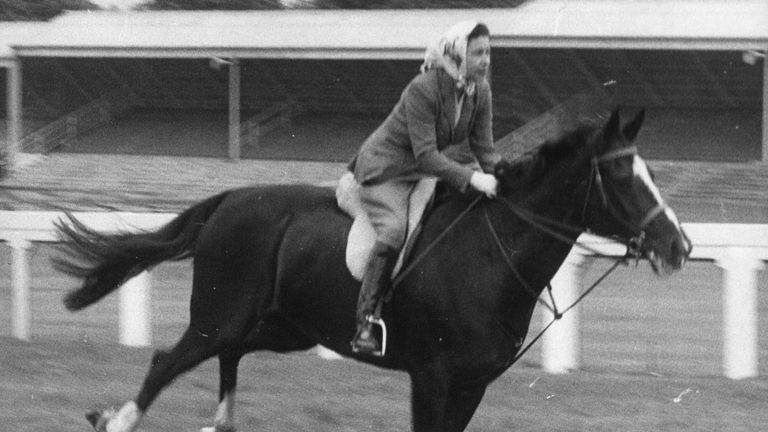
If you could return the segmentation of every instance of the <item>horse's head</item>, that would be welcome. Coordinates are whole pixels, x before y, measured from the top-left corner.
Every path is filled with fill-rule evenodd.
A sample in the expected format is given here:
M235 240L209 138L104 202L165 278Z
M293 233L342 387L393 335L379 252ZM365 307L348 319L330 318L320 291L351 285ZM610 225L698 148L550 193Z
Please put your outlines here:
M614 110L610 118L602 129L591 136L586 148L590 150L589 159L589 177L585 183L584 202L582 221L588 230L602 236L617 237L634 244L640 254L649 260L655 272L668 274L681 268L691 251L692 246L672 209L666 204L653 180L653 175L639 154L634 143L644 119L644 110L621 128L618 110Z
M568 212L567 221L579 225L581 229L601 236L619 239L631 246L634 252L648 258L656 273L669 273L680 268L690 253L692 246L673 211L665 203L646 164L639 156L634 142L644 118L642 111L622 128L617 109L604 125L583 125L559 139L540 146L526 158L520 158L513 163L502 161L495 170L500 182L500 196L509 203L516 203L531 210L542 212L549 210L549 218Z

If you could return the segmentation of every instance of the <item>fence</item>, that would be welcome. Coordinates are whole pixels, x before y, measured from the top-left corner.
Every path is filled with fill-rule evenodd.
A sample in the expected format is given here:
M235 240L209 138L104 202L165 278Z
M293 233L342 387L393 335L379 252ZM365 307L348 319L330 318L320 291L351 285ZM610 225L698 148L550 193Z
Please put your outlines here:
M711 260L724 269L723 288L723 374L733 380L757 376L758 364L757 330L758 326L756 273L768 258L768 224L683 224L694 245L693 259ZM52 242L57 240L53 230L53 221L64 215L57 212L18 212L0 211L0 240L6 241L12 248L12 335L25 341L30 338L30 275L26 253L32 242ZM127 282L119 291L119 323L120 343L131 346L146 346L152 344L151 323L149 309L151 275L145 272ZM562 373L579 367L579 315L577 307L551 327L542 340L542 368L551 373ZM75 213L76 217L98 230L134 229L150 229L159 226L176 216L168 213ZM578 265L590 254L578 248L574 249L552 282L557 287L553 293L558 304L569 305L578 295ZM579 240L606 254L623 255L623 247L584 234ZM552 315L543 314L548 323ZM320 350L320 355L329 355L326 351Z
M46 153L56 147L67 144L74 138L110 121L113 117L130 108L134 102L131 96L122 92L117 91L99 99L95 100L73 112L69 113L24 137L20 143L20 147L23 152L34 153Z

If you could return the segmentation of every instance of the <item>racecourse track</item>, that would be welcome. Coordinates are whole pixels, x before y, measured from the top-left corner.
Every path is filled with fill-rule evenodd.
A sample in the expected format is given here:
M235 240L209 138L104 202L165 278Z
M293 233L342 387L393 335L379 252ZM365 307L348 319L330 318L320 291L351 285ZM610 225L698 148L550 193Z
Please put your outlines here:
M677 275L658 280L646 264L619 269L584 302L579 311L582 318L582 369L563 376L548 375L539 370L539 348L534 349L493 384L468 430L473 431L715 431L759 431L768 423L767 335L760 332L761 378L733 381L721 377L721 271L710 262L694 262ZM147 369L152 349L127 348L117 344L117 298L112 296L78 314L66 312L60 298L75 282L52 271L48 261L53 251L49 245L35 244L30 251L32 274L32 341L23 342L10 338L10 280L0 280L0 316L7 318L0 330L0 424L12 431L88 431L82 414L91 407L117 405L134 396ZM409 429L408 380L404 374L376 369L350 360L326 361L310 352L290 355L255 353L243 360L237 417L242 431L400 431ZM209 424L215 409L217 389L217 364L210 360L169 386L152 408L141 430L153 431L194 431ZM163 264L153 271L152 308L154 347L171 345L185 327L192 268L188 262ZM583 265L584 285L596 277L609 263L592 259ZM0 246L0 274L10 274L10 248ZM759 303L760 329L766 328L768 300L762 295ZM768 286L766 271L759 273L758 286ZM536 313L531 332L540 328L542 317Z
M655 277L647 265L620 267L577 309L581 315L581 370L565 375L549 375L541 372L538 345L491 386L468 430L479 431L760 431L768 420L768 332L759 331L760 378L735 382L721 377L722 325L722 270L710 262L692 262L681 272L663 280ZM114 295L77 314L66 312L60 298L77 283L53 272L49 262L52 246L35 243L30 250L32 293L32 341L23 343L10 337L10 246L0 243L0 372L0 423L5 431L88 431L83 413L91 407L117 405L136 395L154 349L172 345L186 327L191 283L191 262L164 263L152 271L153 348L129 348L118 345L117 299ZM6 192L16 199L8 209L82 209L84 202L109 207L104 198L111 189L116 208L140 211L176 211L211 193L206 188L231 187L236 173L243 182L281 181L296 174L273 162L270 170L256 169L244 162L228 165L225 172L203 172L199 159L180 158L173 165L194 165L194 182L173 178L180 170L133 171L122 165L90 166L83 154L107 153L112 161L117 148L132 150L134 154L220 156L226 152L226 124L195 117L195 125L161 119L169 130L146 126L147 119L133 118L83 137L63 154L51 154L39 167L6 182ZM237 419L241 431L403 431L409 429L408 379L404 374L377 369L349 360L327 361L310 352L290 355L255 353L242 360ZM216 407L217 365L212 360L180 378L160 396L140 429L148 431L196 431L210 423ZM334 179L375 122L359 118L347 139L354 145L318 143L315 129L276 132L275 145L244 149L244 156L269 158L291 156L302 160L309 148L317 158L337 164L303 174L314 181ZM750 189L756 206L739 203L744 219L734 219L734 204L717 195L714 202L683 202L684 221L756 222L765 220L764 196ZM587 260L582 266L583 289L611 264L603 260ZM768 329L768 297L759 292L759 329ZM714 146L691 139L698 147L744 154L730 145ZM672 201L688 192L681 183L674 183ZM758 272L757 287L768 287L768 271ZM178 196L176 200L150 194L164 189ZM648 135L655 133L669 129L651 121ZM540 329L543 319L537 311L530 332ZM143 158L136 164L151 165L163 158ZM125 190L136 196L127 208ZM106 185L110 190L94 193L94 187ZM704 183L703 189L712 189L712 183ZM156 198L149 206L147 196Z

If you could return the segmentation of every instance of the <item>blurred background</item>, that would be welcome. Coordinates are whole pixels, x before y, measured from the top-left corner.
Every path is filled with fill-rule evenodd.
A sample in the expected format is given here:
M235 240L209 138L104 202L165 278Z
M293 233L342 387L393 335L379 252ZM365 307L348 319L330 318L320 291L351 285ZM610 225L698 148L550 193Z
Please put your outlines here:
M520 26L491 25L495 138L503 148L541 143L557 126L557 118L581 94L604 91L605 82L627 116L644 107L648 113L637 143L666 199L684 223L763 225L768 221L768 155L765 52L768 34L754 31L755 13L766 9L760 1L625 0L616 2L535 0L523 1L273 0L38 1L0 0L0 115L0 155L7 162L0 167L0 211L82 211L99 212L175 213L220 190L258 183L327 183L336 180L361 143L388 114L408 82L417 74L425 38L437 37L451 20L489 16L489 25L508 17ZM646 265L618 270L580 307L579 352L582 371L681 377L722 376L724 335L723 288L726 270L721 261L700 258L671 278L657 279ZM56 344L84 344L97 350L118 343L118 300L115 295L76 315L66 312L60 302L64 292L76 283L54 273L48 262L55 244L35 241L24 246L29 272L31 319L30 341L56 352ZM191 279L190 262L164 264L152 271L151 313L153 347L171 345L185 328ZM7 237L0 241L0 305L0 344L12 342L14 248ZM759 376L768 372L767 300L762 291L768 284L762 258L753 269ZM590 257L578 265L579 289L588 286L610 263ZM236 66L238 121L232 133L232 85ZM538 368L541 348L537 345L523 360L525 368ZM560 33L524 24L551 23ZM539 329L544 318L537 311L531 332ZM373 40L386 48L361 46ZM412 33L402 29L417 21ZM765 390L765 380L753 381Z

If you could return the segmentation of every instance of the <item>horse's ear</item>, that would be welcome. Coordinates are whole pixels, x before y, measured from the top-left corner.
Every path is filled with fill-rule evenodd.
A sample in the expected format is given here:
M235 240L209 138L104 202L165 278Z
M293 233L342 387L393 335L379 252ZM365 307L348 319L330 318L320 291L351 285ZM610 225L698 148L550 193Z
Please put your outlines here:
M609 140L616 138L619 132L620 119L619 112L619 108L615 108L612 112L610 117L605 126L604 131L604 136Z
M630 141L634 141L638 134L640 128L643 123L645 115L645 108L643 108L634 118L623 127L622 133L626 140Z

